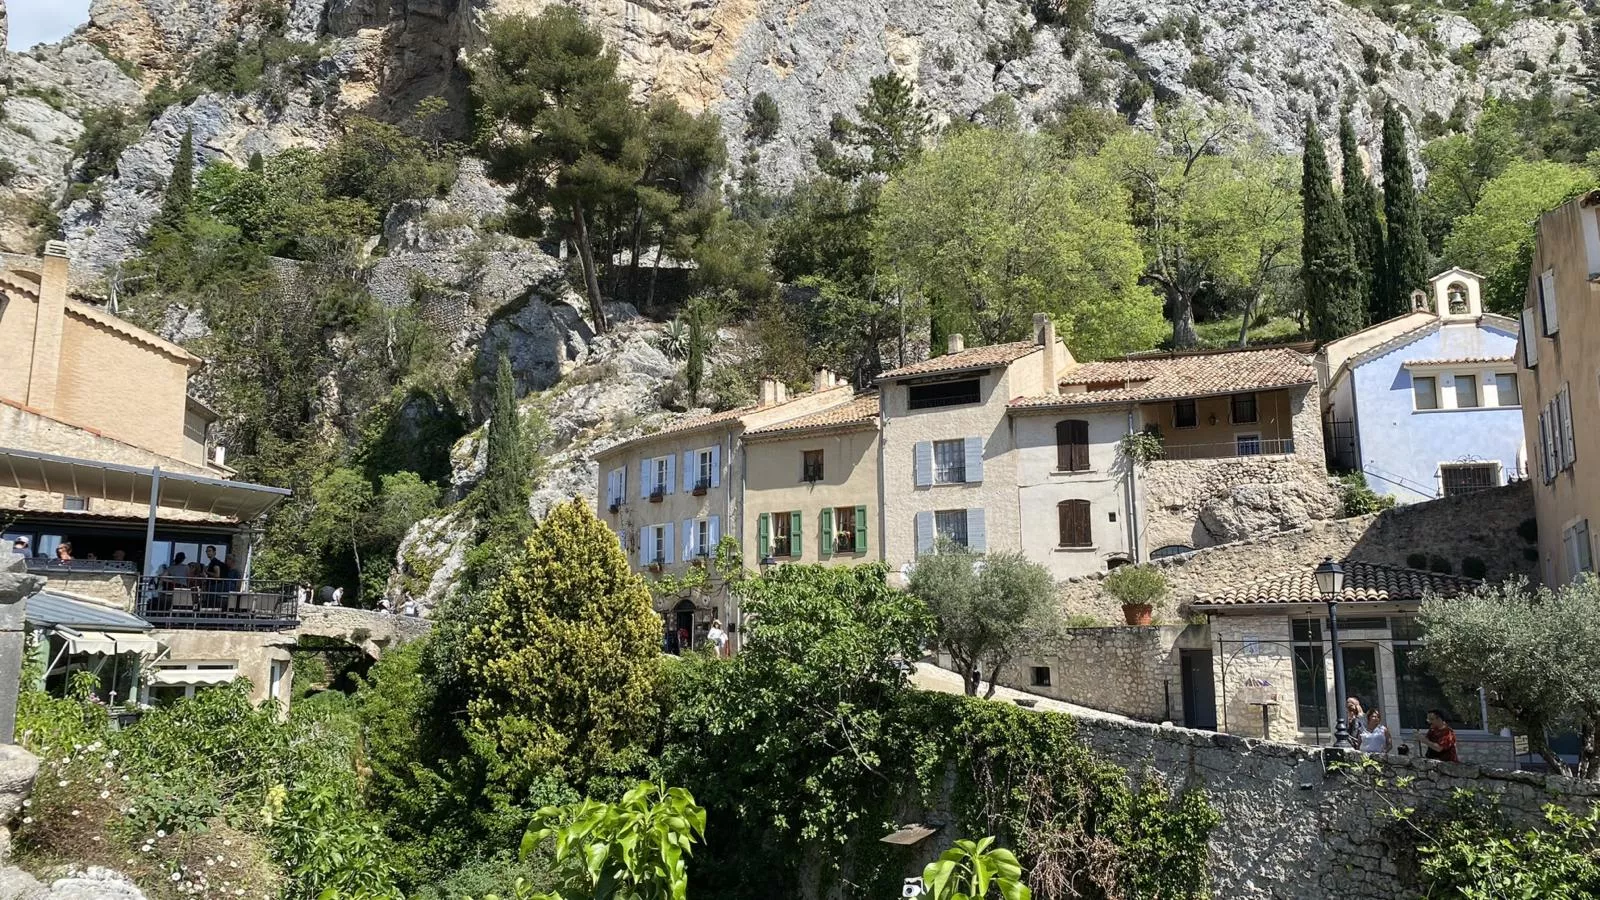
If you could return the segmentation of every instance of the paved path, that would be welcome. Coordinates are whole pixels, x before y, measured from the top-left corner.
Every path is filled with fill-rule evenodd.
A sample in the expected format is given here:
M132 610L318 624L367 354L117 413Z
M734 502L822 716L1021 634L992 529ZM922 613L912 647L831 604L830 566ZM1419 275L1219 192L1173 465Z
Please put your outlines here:
M1018 699L1033 699L1038 702L1031 709L1065 713L1076 716L1121 721L1133 721L1126 717L1069 703L1035 694L1001 686L996 689L993 700L997 702L1013 703ZM965 691L960 674L938 667L930 658L917 663L911 682L920 689L960 695ZM980 695L988 689L986 684L980 691Z

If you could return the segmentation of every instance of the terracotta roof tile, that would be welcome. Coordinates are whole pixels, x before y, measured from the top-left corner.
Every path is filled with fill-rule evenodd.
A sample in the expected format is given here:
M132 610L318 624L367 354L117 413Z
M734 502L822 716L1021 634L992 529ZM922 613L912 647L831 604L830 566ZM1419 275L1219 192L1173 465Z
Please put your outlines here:
M1464 364L1495 363L1514 363L1514 357L1510 355L1502 356L1488 356L1418 359L1405 361L1404 366L1434 366Z
M1121 360L1086 363L1071 369L1061 381L1062 386L1103 386L1095 389L1012 399L1011 408L1058 407L1146 401L1235 393L1315 383L1315 372L1308 358L1292 349L1281 348L1130 358Z
M1410 568L1344 561L1345 583L1339 602L1417 602L1427 594L1451 597L1469 592L1479 585L1476 580ZM1323 599L1316 584L1311 566L1295 573L1248 582L1214 594L1197 595L1192 603L1196 606L1242 606L1320 603Z
M746 432L745 438L772 436L817 429L856 426L876 425L879 413L879 394L870 392L833 407L793 419Z
M1039 345L1031 340L1018 342L970 348L957 352L935 357L885 372L878 376L878 381L893 380L913 376L971 369L988 369L1008 364L1038 349Z

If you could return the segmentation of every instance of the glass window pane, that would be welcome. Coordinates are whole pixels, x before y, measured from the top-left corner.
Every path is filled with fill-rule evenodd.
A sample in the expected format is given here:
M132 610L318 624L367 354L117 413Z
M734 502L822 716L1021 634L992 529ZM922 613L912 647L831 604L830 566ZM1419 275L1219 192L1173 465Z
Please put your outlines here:
M1399 708L1399 726L1406 730L1427 728L1426 711L1436 708L1443 710L1447 720L1456 728L1479 729L1483 727L1477 706L1469 703L1467 709L1458 709L1456 700L1448 696L1442 686L1426 668L1421 656L1423 647L1415 645L1397 645L1394 649L1394 662Z
M1438 401L1436 388L1437 384L1435 377L1414 377L1413 382L1413 387L1415 402L1415 408L1419 410L1429 410L1438 408Z
M1472 374L1457 374L1454 379L1457 408L1470 408L1478 406L1476 376Z
M965 482L965 442L961 440L934 441L935 483L941 484Z
M1296 619L1291 622L1293 641L1297 643L1320 643L1322 639L1322 619Z
M1323 661L1323 650L1319 647L1295 647L1294 651L1297 722L1300 728L1331 728L1326 699L1326 677Z
M936 524L936 533L940 538L948 540L962 547L966 547L968 542L966 509L937 511L935 514Z

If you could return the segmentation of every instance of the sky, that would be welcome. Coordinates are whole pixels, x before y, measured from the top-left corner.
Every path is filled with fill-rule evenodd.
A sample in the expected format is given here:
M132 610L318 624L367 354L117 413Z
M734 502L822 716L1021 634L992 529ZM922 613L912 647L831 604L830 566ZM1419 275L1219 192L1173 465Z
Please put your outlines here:
M7 0L5 6L9 13L8 49L15 51L26 50L39 43L57 41L87 20L89 0Z

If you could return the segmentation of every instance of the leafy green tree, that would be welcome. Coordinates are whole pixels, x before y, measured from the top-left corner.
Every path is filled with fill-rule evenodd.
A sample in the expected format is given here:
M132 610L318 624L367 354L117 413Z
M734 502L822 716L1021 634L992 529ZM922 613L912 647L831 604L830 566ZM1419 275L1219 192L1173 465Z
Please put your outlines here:
M139 124L131 121L122 110L113 105L87 111L83 121L84 131L72 145L79 163L73 177L77 183L87 184L105 175L114 173L121 153L139 137L142 130Z
M1486 185L1514 161L1525 156L1528 150L1522 135L1515 105L1507 100L1490 99L1469 131L1438 138L1423 146L1421 156L1429 178L1421 199L1425 222L1425 231L1433 248L1440 250L1455 220L1470 213L1477 204Z
M1341 115L1339 136L1342 160L1343 204L1346 223L1351 235L1354 256L1360 276L1360 287L1370 322L1376 322L1384 320L1381 290L1385 282L1385 240L1383 226L1379 218L1377 193L1364 168L1358 149L1354 128L1347 112Z
M1446 818L1435 823L1415 814L1406 820L1426 836L1417 846L1421 877L1428 896L1457 897L1467 900L1537 900L1600 896L1600 807L1591 806L1587 813L1572 813L1552 803L1545 806L1542 827L1512 827L1496 808L1484 803L1481 797L1466 796L1453 798Z
M781 112L775 100L767 92L761 91L753 99L747 116L746 137L758 144L767 143L775 137L781 124Z
M161 210L158 214L154 227L161 228L178 227L189 212L193 200L194 188L194 129L190 123L180 140L171 175L168 182Z
M358 470L340 467L324 475L312 488L312 512L305 526L307 540L321 551L321 580L339 582L351 576L359 592L354 599L369 601L383 591L400 543L409 527L435 510L440 491L411 472L384 474L376 487Z
M987 836L976 841L959 840L936 861L925 866L923 878L929 900L985 900L993 895L1005 900L1031 900L1031 891L1024 882L1022 869L1015 856L1009 849L993 847L995 837Z
M545 232L544 210L548 207L564 218L565 231L577 248L593 325L601 334L609 330L601 294L590 221L597 210L628 195L642 170L647 149L643 118L630 100L628 85L617 75L618 52L606 49L599 33L585 25L576 9L558 4L533 17L514 15L491 18L487 34L488 47L473 72L473 92L481 112L480 142L492 177L512 185L513 227L526 234Z
M448 188L455 176L454 161L441 150L436 152L428 144L398 127L363 116L352 116L343 121L343 132L328 150L322 175L331 194L363 200L381 213L401 200L430 198Z
M1366 305L1360 291L1360 275L1354 259L1354 251L1340 202L1334 193L1324 143L1314 120L1308 115L1306 121L1301 199L1304 219L1302 254L1302 266L1308 323L1312 337L1320 343L1332 340L1358 330L1365 323Z
M726 240L729 221L714 187L727 159L719 119L708 111L694 116L683 109L675 100L658 97L652 101L644 116L646 153L637 182L632 189L631 215L627 227L629 246L628 284L633 296L638 297L639 260L646 244L653 242L658 249L652 260L648 289L643 293L646 309L654 305L662 248L671 248L674 257L698 261L706 256L714 268L702 273L697 265L695 273L700 287L744 287L738 281L753 266L749 256L740 260L744 265L729 267L727 259L716 257L718 240ZM613 269L613 279L620 277L621 267ZM758 262L765 254L752 257Z
M857 119L836 118L832 124L830 138L818 140L814 148L819 168L827 175L849 183L863 179L880 180L899 171L915 159L933 128L931 113L916 95L914 84L897 73L888 73L871 78L867 98L857 106Z
M1465 597L1426 599L1418 616L1427 638L1423 662L1441 683L1452 686L1483 686L1491 706L1507 715L1529 738L1532 751L1541 755L1554 772L1592 779L1600 776L1600 749L1597 745L1597 728L1600 724L1600 674L1591 663L1600 656L1600 581L1589 575L1556 589L1531 587L1523 580L1483 586ZM1581 736L1576 773L1549 745L1550 734L1565 727L1575 727ZM1466 700L1469 689L1462 688L1461 699Z
M1522 307L1535 236L1534 229L1540 215L1595 184L1597 176L1593 170L1565 163L1516 161L1484 185L1471 212L1456 219L1444 245L1444 260L1484 275L1488 283L1484 302L1488 310L1515 317Z
M483 477L473 491L473 497L480 524L480 533L487 539L518 539L525 534L529 525L528 500L531 489L530 467L531 459L517 402L514 376L507 356L503 353L498 357L493 405L486 437L486 459Z
M965 693L973 697L981 686L978 668L991 682L986 696L991 698L1005 668L1031 632L1047 627L1054 611L1055 584L1048 570L1017 552L975 554L953 545L941 546L937 554L920 558L910 577L909 590L924 602L937 621L937 640L962 675Z
M952 330L967 327L985 344L1025 338L1035 311L1050 311L1063 326L1063 337L1076 354L1089 358L1150 347L1160 326L1158 300L1138 283L1143 261L1135 232L1127 217L1127 196L1110 172L1095 161L1065 160L1046 137L970 128L949 136L885 185L873 230L879 263L908 294L927 299L936 317Z
M1427 243L1424 235L1421 209L1417 198L1403 120L1396 104L1391 100L1384 109L1382 162L1385 223L1387 227L1386 237L1385 270L1387 282L1378 311L1385 320L1409 311L1411 291L1424 288L1430 274Z
M472 621L460 623L468 638L459 644L466 681L467 730L501 757L507 785L528 785L553 773L565 773L581 785L590 777L633 762L639 743L650 735L655 715L662 622L652 610L649 589L632 571L615 534L580 501L557 505L532 531L522 549L483 590Z

